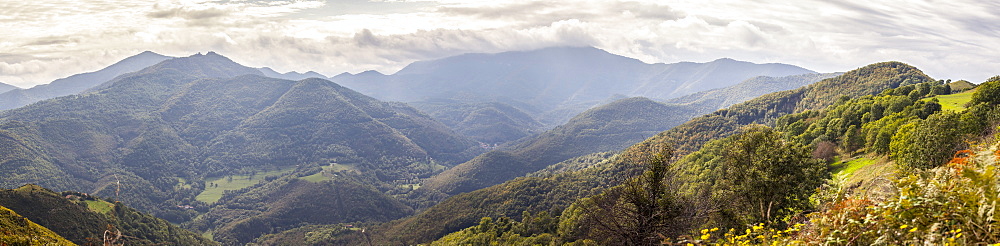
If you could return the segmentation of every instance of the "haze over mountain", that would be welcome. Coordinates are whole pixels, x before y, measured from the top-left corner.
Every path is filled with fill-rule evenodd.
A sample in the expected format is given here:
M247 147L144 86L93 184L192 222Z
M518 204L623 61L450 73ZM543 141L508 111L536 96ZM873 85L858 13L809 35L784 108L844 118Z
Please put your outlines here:
M367 95L389 101L418 102L414 105L438 105L444 99L452 100L457 103L474 104L489 102L501 103L516 108L549 127L561 124L570 118L617 95L638 96L662 100L681 96L700 91L730 86L755 76L769 76L776 77L812 73L813 71L790 65L780 64L756 64L728 59L721 59L707 63L646 64L638 60L616 55L591 47L555 47L529 51L508 52L493 54L466 54L437 60L416 62L391 75L386 75L373 71L356 74L341 74L330 79ZM441 107L420 108L436 116ZM474 106L467 110L480 110ZM433 103L418 103L429 100Z
M9 91L16 89L20 89L17 87L12 85L1 83L0 84L0 93L6 92Z
M0 110L13 109L39 101L47 99L79 93L108 81L122 74L138 71L142 69L173 57L161 55L150 51L146 51L136 55L129 57L107 67L97 71L75 75L60 79L55 80L50 83L36 86L25 89L15 89L0 93Z
M309 78L319 78L326 79L327 77L323 75L313 71L309 71L304 73L300 73L295 71L291 71L286 73L280 73L268 67L257 68L263 73L264 76L275 78L290 80L301 80Z

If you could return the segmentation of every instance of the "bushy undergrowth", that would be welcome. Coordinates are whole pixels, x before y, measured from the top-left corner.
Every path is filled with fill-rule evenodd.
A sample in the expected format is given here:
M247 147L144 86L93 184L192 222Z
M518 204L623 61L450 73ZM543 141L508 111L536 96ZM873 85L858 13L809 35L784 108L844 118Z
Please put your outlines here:
M1000 149L980 147L974 150L965 150L957 152L952 160L943 166L923 171L901 174L894 182L896 195L881 201L873 198L845 196L831 191L819 211L808 215L808 220L785 229L773 229L758 225L744 231L721 232L716 229L705 229L699 234L681 237L675 243L735 245L957 245L976 245L1000 242L1000 214L995 212L1000 199L1000 170L996 170L1000 161Z

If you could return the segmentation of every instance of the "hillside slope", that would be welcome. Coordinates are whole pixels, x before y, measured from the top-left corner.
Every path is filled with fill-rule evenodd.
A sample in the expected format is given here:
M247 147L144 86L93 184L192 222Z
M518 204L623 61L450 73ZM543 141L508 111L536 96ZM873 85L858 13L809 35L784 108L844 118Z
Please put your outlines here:
M217 244L196 234L173 225L166 221L137 211L118 203L113 203L80 193L71 192L57 193L36 185L26 185L16 189L0 190L0 206L6 207L77 244L93 243L95 239L100 244L100 239L107 228L115 228L127 236L124 240L129 244L154 244L167 243L183 245L214 245Z
M28 219L5 207L0 206L0 242L12 245L76 245L48 229L35 223Z

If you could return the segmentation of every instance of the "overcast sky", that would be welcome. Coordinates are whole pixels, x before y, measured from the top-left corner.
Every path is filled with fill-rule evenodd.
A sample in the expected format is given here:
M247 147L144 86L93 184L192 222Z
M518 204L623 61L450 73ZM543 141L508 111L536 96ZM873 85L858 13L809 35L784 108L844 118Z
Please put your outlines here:
M484 1L374 0L298 0L278 1L244 0L217 1L195 0L160 1L122 0L40 0L22 1L0 0L0 82L27 88L69 75L97 70L127 57L148 50L171 56L186 56L199 52L215 51L245 65L256 67L269 66L280 72L313 70L330 76L343 72L375 70L390 74L413 62L472 52L496 52L533 49L551 46L592 46L649 63L704 62L726 57L759 63L787 63L822 72L846 71L875 62L894 60L913 64L936 79L967 79L977 83L1000 73L1000 1L962 0L861 0L839 1L815 0L779 0L563 1L488 0Z

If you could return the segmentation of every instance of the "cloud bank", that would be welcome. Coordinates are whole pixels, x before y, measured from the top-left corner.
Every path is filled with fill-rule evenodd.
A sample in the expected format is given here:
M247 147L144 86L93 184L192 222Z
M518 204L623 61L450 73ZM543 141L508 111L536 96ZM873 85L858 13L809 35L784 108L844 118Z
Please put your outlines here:
M1000 3L974 0L924 1L891 0L874 2L857 0L839 1L808 0L800 1L596 1L580 0L558 1L438 1L290 0L282 1L240 0L218 1L203 0L149 1L101 0L66 1L0 1L0 29L8 31L0 42L0 82L26 87L83 72L94 71L129 56L148 50L168 55L184 56L198 52L216 51L248 66L269 66L279 71L312 70L329 75L370 70L392 73L413 61L439 58L470 52L495 52L533 49L551 46L593 46L648 62L708 61L723 57L756 62L776 62L792 64L823 72L844 71L875 62L895 60L913 64L937 79L968 79L976 83L1000 72L1000 14Z

